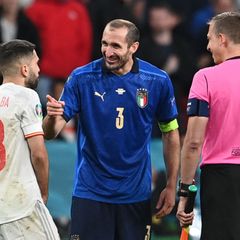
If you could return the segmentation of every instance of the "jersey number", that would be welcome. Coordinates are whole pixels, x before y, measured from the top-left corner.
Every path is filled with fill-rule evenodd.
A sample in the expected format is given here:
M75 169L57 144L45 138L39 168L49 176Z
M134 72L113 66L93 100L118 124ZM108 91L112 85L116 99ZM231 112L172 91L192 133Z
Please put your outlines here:
M6 163L6 154L5 147L3 143L4 139L4 127L2 122L0 119L0 172L3 169Z
M147 232L145 236L145 239L143 240L150 240L150 238L151 234L150 236L151 231L151 227L152 226L148 225L146 227Z
M116 118L116 128L118 129L122 129L124 125L124 118L123 114L124 108L119 107L117 108L116 109L117 113L118 111L118 116Z

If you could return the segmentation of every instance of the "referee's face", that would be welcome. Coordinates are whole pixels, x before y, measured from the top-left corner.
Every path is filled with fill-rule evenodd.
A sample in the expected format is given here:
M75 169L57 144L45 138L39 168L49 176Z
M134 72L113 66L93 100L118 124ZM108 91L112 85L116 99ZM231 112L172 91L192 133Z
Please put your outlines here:
M207 49L210 53L211 51L212 57L213 59L215 64L219 64L220 63L224 60L222 54L223 56L222 50L223 52L222 36L221 34L217 34L215 31L214 27L214 23L211 23L209 26L208 35L207 33L208 42Z
M130 71L133 63L132 57L133 53L137 50L138 44L139 43L133 43L130 47L126 39L126 36L128 32L127 28L116 28L106 27L103 33L101 44L101 49L102 53L105 63L105 65L108 69L116 74L121 75L126 73Z

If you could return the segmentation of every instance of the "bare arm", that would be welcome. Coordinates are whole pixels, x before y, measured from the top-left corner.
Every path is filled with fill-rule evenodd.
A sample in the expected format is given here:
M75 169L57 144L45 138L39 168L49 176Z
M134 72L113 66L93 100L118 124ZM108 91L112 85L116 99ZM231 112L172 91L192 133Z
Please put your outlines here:
M206 127L208 122L208 118L206 117L190 117L188 121L187 131L181 153L181 178L182 182L187 184L191 184L195 176L195 175L198 165L200 159L201 151L204 139Z
M41 193L44 203L46 203L48 198L48 188L49 168L49 163L48 156L45 145L43 136L42 135L38 135L27 139L28 145L30 150L31 158L32 163Z
M64 102L60 101L58 101L49 95L47 95L48 102L47 103L47 116L44 118L43 123L43 130L45 135L44 135L46 139L51 139L56 137L60 132L66 124L66 122L64 118L63 119L63 114L64 108L63 110L64 104Z
M163 138L162 136L164 151L164 158L166 167L167 175L167 181L166 188L161 192L156 208L160 210L156 214L157 217L162 217L170 213L172 210L175 204L176 192L176 188L178 176L179 169L180 153L180 146L179 133L177 129L166 133L163 133Z
M199 162L201 153L202 145L203 145L206 128L208 121L208 117L199 117L190 117L188 121L187 131L181 152L181 181L186 184L192 184L193 179L194 179ZM186 226L191 224L193 219L193 213L186 214L184 211L187 199L186 197L180 197L178 208L177 216L180 222L180 226Z

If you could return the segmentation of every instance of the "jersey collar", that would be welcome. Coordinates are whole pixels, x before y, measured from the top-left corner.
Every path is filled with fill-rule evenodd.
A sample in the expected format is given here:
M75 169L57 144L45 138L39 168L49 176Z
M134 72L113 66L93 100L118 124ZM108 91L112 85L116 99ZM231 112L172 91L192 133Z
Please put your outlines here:
M240 56L236 56L234 57L233 57L226 59L226 61L236 59L240 59Z

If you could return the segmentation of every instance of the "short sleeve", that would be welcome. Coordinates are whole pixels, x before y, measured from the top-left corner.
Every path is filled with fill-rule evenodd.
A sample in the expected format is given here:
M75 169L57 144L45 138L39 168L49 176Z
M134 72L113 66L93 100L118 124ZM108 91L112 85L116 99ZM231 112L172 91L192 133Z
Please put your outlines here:
M38 96L36 92L32 90L26 93L27 96L25 96L21 106L23 110L21 116L21 126L23 130L25 138L31 137L37 135L43 135L42 122L43 115L42 114L42 107Z
M168 122L176 118L178 114L177 110L175 97L173 88L172 83L168 75L166 73L166 78L163 79L163 81L161 81L161 87L159 88L160 94L160 98L158 106L157 114L157 118L159 122Z
M80 110L80 96L78 84L78 77L72 72L64 86L64 88L60 98L60 101L65 101L64 112L63 114L66 121L68 121L76 115Z
M207 102L209 102L208 89L208 84L206 76L203 71L199 71L194 75L192 84L190 89L189 98L189 99L193 99L193 98L206 101Z

